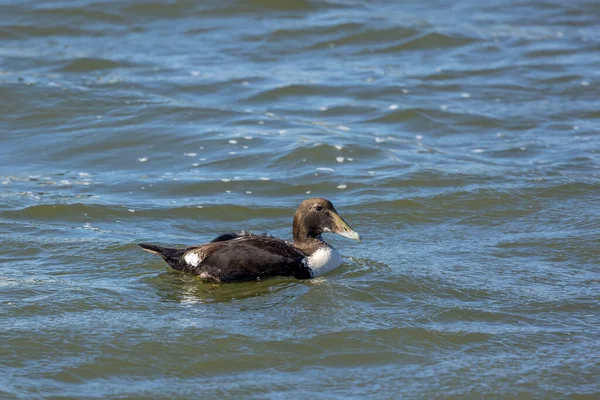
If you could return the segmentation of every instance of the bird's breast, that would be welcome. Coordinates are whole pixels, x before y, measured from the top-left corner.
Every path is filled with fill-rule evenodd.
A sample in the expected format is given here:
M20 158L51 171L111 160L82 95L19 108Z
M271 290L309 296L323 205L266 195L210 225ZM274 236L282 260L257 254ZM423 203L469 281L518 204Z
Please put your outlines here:
M311 255L307 257L307 265L312 272L313 277L319 276L327 273L339 267L342 263L342 259L340 255L334 248L328 246L326 247L322 247L317 250Z

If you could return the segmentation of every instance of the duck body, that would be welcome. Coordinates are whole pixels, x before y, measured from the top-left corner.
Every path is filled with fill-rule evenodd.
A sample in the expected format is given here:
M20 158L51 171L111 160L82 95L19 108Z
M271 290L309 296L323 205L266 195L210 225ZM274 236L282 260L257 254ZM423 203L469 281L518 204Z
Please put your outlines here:
M254 280L275 276L292 276L298 279L307 279L326 273L340 266L343 260L338 252L321 238L321 232L334 232L356 240L361 239L339 215L331 203L324 199L309 199L302 202L294 217L293 228L294 241L290 242L264 234L260 235L247 232L228 233L220 236L208 243L181 249L168 248L144 243L139 244L144 250L161 256L172 269L197 275L202 279L220 282L228 282Z

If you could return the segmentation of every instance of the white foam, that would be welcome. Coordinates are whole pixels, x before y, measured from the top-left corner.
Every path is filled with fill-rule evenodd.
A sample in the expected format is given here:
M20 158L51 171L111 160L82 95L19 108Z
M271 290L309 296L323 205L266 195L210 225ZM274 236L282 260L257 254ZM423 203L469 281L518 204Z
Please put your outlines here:
M191 153L185 153L182 155L189 157L193 157L197 156L197 153L193 152L189 152Z
M232 139L227 142L231 144L236 144L238 143L237 140L233 139Z
M336 157L336 161L339 163L343 163L345 159L344 157Z
M347 126L343 125L339 125L337 128L340 130L345 131L350 131L351 129Z
M141 157L143 158L138 158L138 161L143 163L148 161L150 159L147 157Z
M389 108L387 109L391 110L395 110L399 108L398 104L393 104L387 107Z
M339 189L346 189L347 187L347 185L345 184L341 184L336 187Z

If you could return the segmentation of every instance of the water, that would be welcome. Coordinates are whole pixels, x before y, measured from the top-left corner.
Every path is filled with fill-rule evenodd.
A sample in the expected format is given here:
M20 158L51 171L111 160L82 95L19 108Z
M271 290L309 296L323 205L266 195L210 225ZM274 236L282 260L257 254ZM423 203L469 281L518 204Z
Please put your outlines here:
M453 2L449 1L388 2L271 0L237 1L29 1L0 2L0 398L451 398L597 398L600 394L598 345L600 337L600 135L600 68L599 9L594 1ZM177 246L206 242L222 232L243 228L289 238L293 213L303 198L327 197L365 241L362 245L337 237L326 237L345 256L342 268L312 282L285 278L216 286L167 269L161 260L138 249L138 241Z

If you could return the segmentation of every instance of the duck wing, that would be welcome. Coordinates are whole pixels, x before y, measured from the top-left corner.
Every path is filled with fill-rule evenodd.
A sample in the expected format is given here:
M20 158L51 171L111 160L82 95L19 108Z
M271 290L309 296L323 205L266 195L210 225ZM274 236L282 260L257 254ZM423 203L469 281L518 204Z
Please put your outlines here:
M242 231L223 234L212 240L210 243L193 246L182 249L172 248L145 243L138 244L143 250L160 256L166 261L168 265L177 270L183 272L195 273L198 261L205 259L208 255L224 246L221 245L214 245L215 242L222 242L243 237L268 236L265 234L261 235L257 235L252 232ZM186 253L189 253L191 262L186 262L183 258ZM198 260L194 258L198 256Z
M257 235L243 232L239 234L230 234L222 235L210 243L186 248L177 266L171 266L181 271L194 273L202 278L225 282L248 280L253 280L271 276L293 276L300 279L311 278L311 273L305 262L306 255L290 243L274 237L263 235Z
M145 251L161 256L168 265L172 268L179 271L199 275L199 266L202 260L208 256L226 245L226 239L222 239L217 242L213 241L209 243L190 247L182 249L163 247L146 243L137 244Z
M238 232L232 232L223 234L217 237L210 242L215 242L226 241L244 237L273 237L265 233L261 234L257 234L252 232L242 230Z

